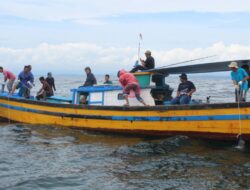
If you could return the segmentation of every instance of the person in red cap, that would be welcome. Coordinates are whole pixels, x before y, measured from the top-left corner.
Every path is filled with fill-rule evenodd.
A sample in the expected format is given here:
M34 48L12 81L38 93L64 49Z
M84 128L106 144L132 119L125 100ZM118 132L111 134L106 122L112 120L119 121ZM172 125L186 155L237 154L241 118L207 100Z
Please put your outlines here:
M147 105L141 97L140 94L140 88L137 80L133 74L125 71L126 70L120 70L117 75L119 79L119 81L123 88L124 98L125 96L126 104L123 106L129 106L129 104L128 95L129 95L131 90L134 91L136 99L144 105L147 106Z

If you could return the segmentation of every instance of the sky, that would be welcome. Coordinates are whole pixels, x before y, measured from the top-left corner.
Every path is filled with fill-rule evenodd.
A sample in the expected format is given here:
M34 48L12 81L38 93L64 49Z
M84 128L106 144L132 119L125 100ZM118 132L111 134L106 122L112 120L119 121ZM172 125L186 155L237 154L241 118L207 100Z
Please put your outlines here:
M33 68L33 73L42 74L50 71L56 74L82 74L85 67L90 66L95 74L114 74L120 69L130 70L136 62L139 43L141 48L140 57L144 58L144 51L150 49L158 67L178 62L213 55L217 56L203 61L220 61L235 59L250 59L250 0L244 0L157 0L62 0L0 0L0 65L7 69L17 73L21 71L24 65L31 64ZM138 39L141 32L143 39Z

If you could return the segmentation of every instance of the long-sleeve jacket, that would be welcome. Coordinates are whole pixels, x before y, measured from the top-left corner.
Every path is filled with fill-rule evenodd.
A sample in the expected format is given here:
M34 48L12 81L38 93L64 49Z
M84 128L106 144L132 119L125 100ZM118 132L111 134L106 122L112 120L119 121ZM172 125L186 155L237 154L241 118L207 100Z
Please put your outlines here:
M88 72L86 80L83 86L94 86L92 85L97 84L97 81L94 75L95 74L89 73Z

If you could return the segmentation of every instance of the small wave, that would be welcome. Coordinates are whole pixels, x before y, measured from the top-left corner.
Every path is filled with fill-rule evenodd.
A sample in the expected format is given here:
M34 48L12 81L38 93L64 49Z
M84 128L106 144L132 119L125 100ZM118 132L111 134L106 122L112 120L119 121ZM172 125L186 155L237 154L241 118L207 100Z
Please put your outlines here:
M190 139L188 137L184 136L176 136L174 137L168 138L159 142L142 142L133 146L123 146L114 151L113 154L118 155L133 155L137 156L148 155L156 155L166 154L175 150L182 146L187 145L190 143Z

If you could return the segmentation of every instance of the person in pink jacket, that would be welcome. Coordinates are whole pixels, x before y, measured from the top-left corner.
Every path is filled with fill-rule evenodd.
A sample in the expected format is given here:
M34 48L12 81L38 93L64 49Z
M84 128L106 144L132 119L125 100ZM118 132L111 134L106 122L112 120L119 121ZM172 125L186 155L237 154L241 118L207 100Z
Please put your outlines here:
M4 81L7 85L7 88L9 92L11 92L14 82L16 78L16 76L12 73L9 71L2 69L4 68L0 66L0 73L3 73L4 77Z
M123 88L124 98L125 96L126 104L123 106L129 106L129 104L128 95L129 95L131 90L134 91L136 99L144 105L147 106L147 105L141 97L140 94L140 88L137 80L135 76L131 73L127 72L124 70L120 70L117 75L119 79L119 81Z

